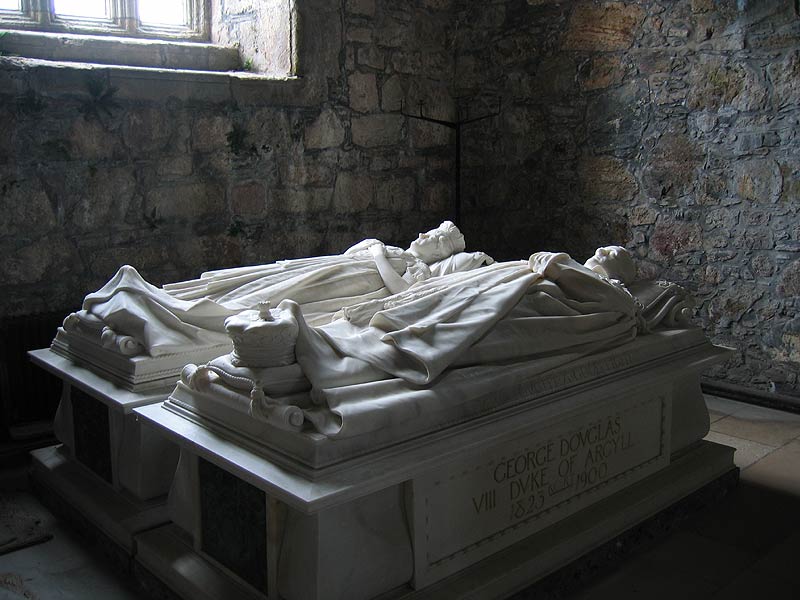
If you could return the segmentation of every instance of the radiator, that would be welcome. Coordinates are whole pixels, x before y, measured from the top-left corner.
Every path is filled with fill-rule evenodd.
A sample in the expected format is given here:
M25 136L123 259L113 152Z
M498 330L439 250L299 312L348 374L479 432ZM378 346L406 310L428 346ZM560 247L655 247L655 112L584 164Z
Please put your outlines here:
M64 312L27 315L0 319L0 406L2 410L0 416L0 439L4 440L31 437L44 432L52 421L61 394L61 381L30 362L27 351L48 346L65 316Z

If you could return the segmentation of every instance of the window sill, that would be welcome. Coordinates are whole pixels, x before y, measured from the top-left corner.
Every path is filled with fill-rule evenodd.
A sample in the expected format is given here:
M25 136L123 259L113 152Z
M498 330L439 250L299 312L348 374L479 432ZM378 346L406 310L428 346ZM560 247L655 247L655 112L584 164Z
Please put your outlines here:
M277 101L289 104L306 104L307 86L299 86L304 80L300 76L281 78L243 71L218 71L183 69L174 69L49 60L11 56L0 56L0 95L11 94L19 98L25 97L33 88L46 96L67 96L79 97L94 93L94 82L101 81L105 89L114 89L114 100L149 101L159 102L169 98L183 100L215 103L236 102L260 103Z
M175 70L198 71L240 71L242 67L238 49L208 43L126 38L110 36L21 31L17 30L0 30L0 55L14 55L32 59L60 62L100 64Z

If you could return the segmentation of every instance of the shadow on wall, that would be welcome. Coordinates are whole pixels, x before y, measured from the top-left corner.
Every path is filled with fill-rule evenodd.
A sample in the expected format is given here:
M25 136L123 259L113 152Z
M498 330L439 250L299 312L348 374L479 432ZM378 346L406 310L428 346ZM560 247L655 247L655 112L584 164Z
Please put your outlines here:
M635 253L641 276L674 280L692 291L700 301L697 318L716 342L739 348L739 356L712 371L713 378L765 391L800 395L798 338L794 319L800 303L796 274L800 268L800 142L793 133L800 111L800 22L796 1L748 2L741 0L679 0L666 8L658 1L595 3L583 0L556 3L539 0L522 3L513 0L465 8L460 17L456 64L456 94L483 93L502 95L507 105L504 117L465 141L466 239L499 256L518 258L527 245L540 249L565 249L582 259L598 244L624 243Z

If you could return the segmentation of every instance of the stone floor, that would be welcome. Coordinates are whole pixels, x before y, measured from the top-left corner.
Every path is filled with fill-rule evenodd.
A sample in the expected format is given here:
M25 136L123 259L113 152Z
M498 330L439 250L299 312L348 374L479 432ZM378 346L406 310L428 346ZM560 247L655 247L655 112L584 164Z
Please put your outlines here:
M667 536L646 545L635 558L626 560L603 576L587 582L583 588L565 598L572 600L612 598L616 600L637 599L726 599L763 597L775 599L800 598L800 572L796 557L800 542L800 416L707 396L712 422L709 440L736 447L736 463L741 469L741 481L736 490L722 501L689 517ZM127 579L116 574L97 548L88 547L81 535L51 516L27 490L23 471L0 472L0 493L13 496L27 514L40 513L42 526L53 532L52 540L0 556L0 599L82 599L92 597L110 600L142 598Z
M643 550L640 554L568 598L574 600L613 598L617 600L645 598L649 600L670 599L730 600L751 598L800 599L800 570L796 564L800 543L800 416L715 397L706 396L712 423L707 439L736 448L735 461L741 470L740 483L734 492L717 504L694 514L669 535Z

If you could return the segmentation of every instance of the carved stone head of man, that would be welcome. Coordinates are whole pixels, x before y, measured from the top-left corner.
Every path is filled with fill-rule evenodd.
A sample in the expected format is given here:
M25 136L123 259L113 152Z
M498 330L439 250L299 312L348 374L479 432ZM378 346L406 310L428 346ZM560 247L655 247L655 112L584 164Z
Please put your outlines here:
M597 249L594 255L585 262L584 266L599 274L611 279L615 279L621 282L625 285L628 285L634 281L636 276L636 268L631 253L623 247L619 246L605 246Z

